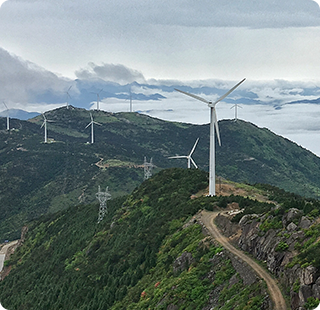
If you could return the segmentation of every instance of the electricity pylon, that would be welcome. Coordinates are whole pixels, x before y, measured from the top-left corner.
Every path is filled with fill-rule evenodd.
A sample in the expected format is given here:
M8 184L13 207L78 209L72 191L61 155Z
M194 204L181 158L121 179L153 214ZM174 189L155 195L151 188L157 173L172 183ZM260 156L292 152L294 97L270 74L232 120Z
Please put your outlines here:
M96 194L96 198L99 200L100 204L98 219L98 223L100 223L104 217L105 213L107 213L107 201L111 199L111 195L108 190L108 187L107 187L105 192L101 192L101 189L99 185L98 190L98 191Z
M145 180L149 179L152 175L152 171L153 167L155 167L152 162L152 158L150 159L150 163L148 162L147 161L146 157L144 157L144 180Z

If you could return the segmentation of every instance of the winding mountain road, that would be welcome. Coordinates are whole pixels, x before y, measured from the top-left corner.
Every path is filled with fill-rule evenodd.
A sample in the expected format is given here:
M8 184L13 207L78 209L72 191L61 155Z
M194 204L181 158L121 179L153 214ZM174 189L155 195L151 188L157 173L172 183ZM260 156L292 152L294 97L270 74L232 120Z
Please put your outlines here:
M231 245L227 237L223 236L219 231L217 227L214 223L214 220L219 213L220 212L214 212L202 211L200 219L208 230L212 237L222 245L226 249L238 257L243 261L247 263L256 273L260 277L266 282L269 292L271 298L273 302L275 310L287 310L286 302L277 284L276 280L271 277L271 275L252 259L242 252Z
M14 245L18 243L18 240L14 240L16 241L13 241L9 243L4 245L0 250L0 272L2 271L6 255L9 248ZM1 310L1 307L0 309Z

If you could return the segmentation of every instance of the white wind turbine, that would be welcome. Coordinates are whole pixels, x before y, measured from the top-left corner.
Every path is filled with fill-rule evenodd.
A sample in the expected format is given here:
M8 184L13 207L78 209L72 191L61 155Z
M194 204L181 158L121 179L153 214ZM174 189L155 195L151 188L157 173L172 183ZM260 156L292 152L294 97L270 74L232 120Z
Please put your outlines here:
M69 109L69 100L71 97L69 93L69 92L72 87L72 85L71 85L66 92L66 108Z
M243 108L238 104L237 103L230 108L231 109L235 108L235 119L233 120L237 121L238 119L238 113L237 109L238 107L241 108Z
M97 122L96 123L93 119L92 113L90 111L91 122L84 128L89 128L87 127L91 126L91 144L95 143L94 142L94 124L100 125L101 127L101 124Z
M100 102L100 94L103 90L102 88L99 92L95 93L97 96L97 109L99 112L100 108L99 104Z
M51 120L47 120L47 118L46 118L44 113L42 113L43 119L44 117L44 122L42 123L41 128L44 127L44 143L47 143L47 122L54 122Z
M10 126L9 121L10 123L9 118L9 110L5 102L3 100L3 103L7 111L7 130L9 131L10 130Z
M199 140L199 139L198 137L192 149L189 154L190 155L180 156L176 156L168 157L169 159L186 158L188 159L188 168L191 168L191 161L192 163L197 170L198 167L192 157L191 157L196 147Z
M192 94L176 89L174 89L184 94L206 103L210 109L210 140L209 175L209 196L215 196L215 134L214 127L216 128L217 136L220 147L221 143L220 137L217 117L215 108L217 103L221 101L225 98L241 84L245 81L245 78L242 80L217 100L214 102L209 101L196 95Z

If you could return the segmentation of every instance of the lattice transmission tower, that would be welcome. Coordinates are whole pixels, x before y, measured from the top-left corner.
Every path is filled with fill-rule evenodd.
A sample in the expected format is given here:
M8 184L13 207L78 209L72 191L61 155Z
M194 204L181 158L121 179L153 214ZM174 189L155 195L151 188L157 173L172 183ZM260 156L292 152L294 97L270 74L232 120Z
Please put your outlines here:
M106 191L104 192L102 192L100 186L98 187L98 191L96 194L96 198L99 200L100 204L98 219L98 223L100 223L104 217L107 212L107 201L111 199L111 195L108 190L108 187L106 187Z
M144 157L144 180L145 180L149 179L152 175L152 169L155 167L152 161L152 157L148 163L146 157Z

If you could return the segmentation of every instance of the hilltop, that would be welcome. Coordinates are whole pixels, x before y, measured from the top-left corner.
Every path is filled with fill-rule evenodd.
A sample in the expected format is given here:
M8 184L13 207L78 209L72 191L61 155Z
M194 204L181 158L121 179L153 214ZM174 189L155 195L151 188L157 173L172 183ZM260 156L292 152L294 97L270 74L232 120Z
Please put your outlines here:
M103 189L108 186L113 198L129 193L143 181L143 162L145 155L149 161L152 156L156 167L154 172L170 167L186 167L186 160L168 160L168 156L188 154L196 139L201 138L194 153L193 158L201 170L208 171L209 125L195 125L165 121L136 113L112 113L101 111L91 111L95 121L101 124L95 126L95 143L90 145L90 128L85 128L90 122L89 110L71 107L69 109L61 108L47 112L48 126L48 144L43 143L44 130L41 126L44 118L40 115L27 121L11 119L11 131L6 131L6 118L0 118L1 135L0 140L0 164L1 174L0 211L2 215L0 222L0 240L17 238L20 229L26 221L34 219L43 214L55 212L78 203L90 203L95 201L95 194L100 184ZM235 181L250 183L268 183L292 192L314 197L318 196L320 185L320 159L310 152L264 128L260 128L250 123L242 121L223 120L219 122L222 142L222 146L217 148L217 175Z
M258 309L269 310L274 309L264 282L245 264L227 251L209 235L198 216L201 209L220 211L218 223L230 240L254 256L275 275L291 309L312 309L317 305L320 291L319 278L319 217L320 201L306 199L271 186L252 186L225 181L222 185L225 196L209 197L203 196L207 186L207 174L201 170L172 168L163 170L134 190L130 195L112 200L108 205L108 212L102 222L97 224L96 219L98 204L77 205L53 214L48 214L28 225L24 230L23 243L6 263L6 276L0 283L0 301L8 309L110 309L114 310L135 309L191 309L208 310L212 308L224 310L229 309ZM224 212L235 208L244 210L233 217L225 217ZM234 238L235 229L241 232Z

